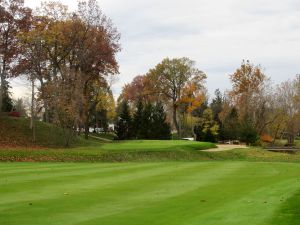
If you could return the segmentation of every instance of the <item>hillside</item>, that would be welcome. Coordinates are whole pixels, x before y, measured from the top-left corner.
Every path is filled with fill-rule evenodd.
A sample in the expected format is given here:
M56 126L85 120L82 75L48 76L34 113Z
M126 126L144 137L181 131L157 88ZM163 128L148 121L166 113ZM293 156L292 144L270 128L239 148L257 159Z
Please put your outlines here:
M36 123L36 141L34 144L32 137L32 132L29 127L30 123L30 120L26 118L1 117L0 117L0 146L17 147L17 146L26 147L56 147L63 146L64 144L63 134L63 130L51 124L46 123L38 121Z

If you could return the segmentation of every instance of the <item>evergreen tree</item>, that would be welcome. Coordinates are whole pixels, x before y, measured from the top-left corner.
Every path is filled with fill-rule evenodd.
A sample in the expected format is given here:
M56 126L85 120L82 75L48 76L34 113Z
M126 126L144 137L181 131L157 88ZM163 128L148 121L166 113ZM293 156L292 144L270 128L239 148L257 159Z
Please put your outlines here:
M152 114L153 106L149 103L144 107L141 119L140 129L139 130L140 134L139 138L142 139L150 139L151 137L151 132L152 118Z
M143 103L141 99L139 99L137 103L136 110L134 114L133 121L133 134L136 139L140 139L141 137L141 130L142 126L143 112L144 108Z
M122 102L121 107L116 126L116 134L119 140L127 140L132 138L132 119L129 110L129 106L127 101L123 101L125 102Z
M220 126L221 122L219 117L219 113L222 111L223 105L223 98L221 93L219 89L218 88L215 92L215 97L212 101L210 105L211 110L212 109L213 114L213 118Z
M0 91L2 91L2 107L0 111L4 112L8 112L12 111L13 107L13 99L12 101L10 90L9 92L10 87L8 81L4 80L3 83L3 90L1 90Z
M237 109L236 108L232 108L230 112L226 117L221 127L219 136L221 140L238 140L239 138L240 126Z
M245 115L245 117L241 125L240 132L240 136L241 136L240 140L248 145L253 144L258 140L258 135L253 123L251 119L248 115Z
M151 139L160 140L167 140L171 139L171 130L170 126L166 121L166 114L164 110L164 108L161 102L158 102L153 109L152 118L151 135Z
M215 143L216 141L216 135L214 135L211 129L207 129L207 130L204 136L204 142L210 142Z

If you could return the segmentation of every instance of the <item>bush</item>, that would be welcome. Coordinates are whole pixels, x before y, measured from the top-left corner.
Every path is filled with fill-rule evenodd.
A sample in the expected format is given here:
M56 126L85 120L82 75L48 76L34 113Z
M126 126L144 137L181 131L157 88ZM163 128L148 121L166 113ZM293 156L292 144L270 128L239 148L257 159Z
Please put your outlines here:
M263 134L262 136L261 134L260 140L263 142L268 143L272 143L273 142L273 138L269 135L267 134Z
M10 117L20 117L21 116L19 112L15 111L13 111L8 114Z

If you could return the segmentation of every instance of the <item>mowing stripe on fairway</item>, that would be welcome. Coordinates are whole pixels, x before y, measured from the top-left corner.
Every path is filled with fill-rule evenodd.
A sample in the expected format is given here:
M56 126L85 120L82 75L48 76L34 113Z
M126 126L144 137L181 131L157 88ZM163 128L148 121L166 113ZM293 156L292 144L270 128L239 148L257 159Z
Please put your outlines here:
M288 225L295 225L297 216L287 214L290 212L297 213L289 207L300 208L300 202L292 201L292 196L299 200L298 191L300 192L300 164L274 163L225 162L185 163L181 162L168 163L78 164L78 168L73 164L37 165L36 174L31 170L18 175L4 172L6 179L12 183L0 185L0 225L14 225L18 224L27 225L99 225L166 225L216 225L271 225L270 221L275 220L276 215L281 215L281 224ZM0 164L2 170L13 168L14 164ZM35 164L29 163L22 166L25 170L27 164L33 170Z
M272 214L274 208L265 212L262 210L266 207L264 201L267 200L258 194L258 200L261 206L252 208L247 217L243 217L242 213L238 211L243 208L247 213L249 204L239 200L258 190L263 189L260 193L267 194L269 189L270 181L274 182L275 187L279 188L278 193L286 192L286 184L290 184L294 182L279 182L274 176L278 172L271 167L263 174L257 176L268 178L264 187L259 183L254 183L250 180L256 176L254 169L265 169L264 165L252 168L248 164L247 167L241 167L239 171L225 175L227 176L215 177L216 181L206 183L204 188L188 191L172 197L168 199L163 198L153 204L148 203L145 207L139 206L125 212L116 213L100 220L104 224L116 224L120 221L133 221L127 224L199 224L200 221L204 221L200 224L223 224L222 221L226 224L256 224L250 218L259 213L263 213L257 219L260 221ZM234 183L239 173L251 176L249 177L245 176L245 180L240 178L239 183ZM160 222L156 223L144 215L153 215ZM97 219L81 224L96 224ZM233 196L231 195L230 191L235 191ZM175 214L176 220L171 220ZM227 223L225 218L229 218ZM293 188L299 188L299 185ZM205 199L205 203L201 202ZM235 215L240 213L240 216ZM206 174L209 176L212 174ZM246 222L248 218L249 222Z
M93 175L91 174L99 175L99 173L111 172L116 172L119 170L121 171L129 169L136 169L143 168L152 167L152 165L143 164L131 164L119 166L112 165L104 167L98 167L96 163L95 167L83 167L77 168L71 167L58 168L45 170L43 169L40 173L40 170L32 171L19 174L13 174L8 176L6 175L1 176L0 185L1 186L13 183L17 183L39 181L47 180L50 178L56 178L74 176L78 176L78 178L83 177L86 175Z
M178 178L188 181L186 177L190 179L193 183L196 173L198 170L199 178L203 178L206 173L199 173L199 169L202 168L202 172L208 170L207 175L211 176L211 181L215 181L215 177L210 175L215 175L223 176L222 170L225 171L227 170L231 172L230 165L225 168L224 164L206 163L206 168L202 165L198 163L191 163L187 164L180 164L174 167L173 163L166 171L162 168L152 168L157 171L154 173L147 173L147 171L143 171L143 176L138 178L139 182L132 182L132 180L125 180L117 186L109 186L104 189L101 189L102 194L101 198L97 197L99 190L92 190L95 192L93 195L89 192L82 194L87 194L95 197L87 202L88 206L89 206L87 210L80 210L81 213L84 212L85 216L84 218L88 218L87 215L93 216L98 215L97 211L102 204L105 204L105 210L103 211L103 215L119 212L116 210L116 203L119 209L128 210L128 201L133 200L132 195L128 195L133 191L133 195L137 197L139 192L141 196L137 198L137 202L133 206L140 201L150 200L154 196L156 195L158 190L167 183L171 182L171 186L175 185L175 191L165 194L165 198L171 197L177 194L197 188L203 184L197 183L193 186L183 186L180 190L175 184L179 181ZM69 219L68 213L62 215L62 219L57 214L56 218L60 218L57 222L66 218L65 222L69 222L75 219L78 221L78 212L71 214ZM78 193L78 199L75 198L71 205L80 205L80 207L88 207L84 204L85 200L81 193ZM57 199L46 199L46 198L39 202L32 198L34 205L38 204L45 205L53 205L53 201L57 203ZM107 194L111 191L118 193L107 200ZM165 180L168 174L176 178L175 181ZM14 210L18 210L19 207L24 207L25 203L20 205L16 204ZM56 207L57 210L61 207L66 208L70 206L61 204ZM234 170L240 167L243 163L236 164L235 162ZM142 183L142 185L140 189L135 188ZM108 206L112 203L112 207ZM109 203L104 203L109 200ZM125 195L121 195L124 193L125 191ZM9 210L10 213L13 210ZM19 217L16 214L15 217ZM147 185L145 186L145 181ZM93 206L93 201L95 202Z

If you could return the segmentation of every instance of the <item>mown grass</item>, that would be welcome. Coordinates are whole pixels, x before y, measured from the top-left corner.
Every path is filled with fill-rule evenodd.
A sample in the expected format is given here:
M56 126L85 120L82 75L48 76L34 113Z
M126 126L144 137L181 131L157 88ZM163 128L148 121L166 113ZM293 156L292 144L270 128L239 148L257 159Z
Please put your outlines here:
M0 163L0 224L7 225L55 225L59 224L94 225L142 225L161 225L165 224L176 225L194 225L198 224L209 225L294 225L299 224L299 216L300 164L286 163L228 162L160 162L158 163L115 163L111 164L103 163L94 164L88 163Z

